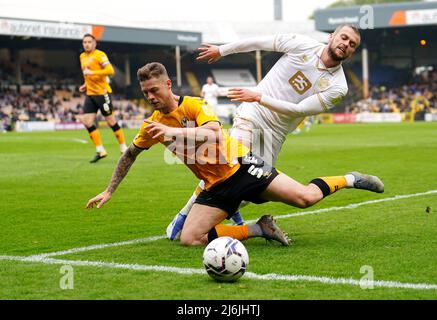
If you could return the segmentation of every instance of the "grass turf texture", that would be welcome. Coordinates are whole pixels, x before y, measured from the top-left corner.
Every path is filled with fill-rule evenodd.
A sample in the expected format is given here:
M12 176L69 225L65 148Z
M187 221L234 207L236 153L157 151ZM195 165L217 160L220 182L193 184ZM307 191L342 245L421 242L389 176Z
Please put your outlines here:
M197 182L189 170L183 165L166 165L163 160L163 146L156 146L142 153L109 203L103 209L90 211L84 209L87 200L105 188L119 156L118 146L111 130L102 130L102 137L110 156L93 165L88 163L94 152L92 143L83 144L73 139L89 140L86 131L39 133L10 133L0 135L0 255L26 256L97 244L110 243L164 234L167 224L190 196ZM270 273L361 279L360 267L366 265L373 267L375 280L437 284L437 238L437 198L436 194L372 204L352 209L281 219L277 222L296 242L287 249L275 243L267 243L262 239L251 239L245 242L250 258L249 271L258 274ZM437 123L414 123L410 124L328 125L314 126L309 133L289 135L276 167L304 184L316 176L338 175L354 170L376 174L385 182L385 194L377 194L359 190L342 190L311 208L302 210L277 203L248 206L242 210L246 221L267 213L278 215L332 207L437 189L437 134ZM437 290L423 290L384 288L365 290L353 285L297 281L275 281L255 280L244 277L234 284L217 284L205 274L189 275L151 271L139 271L74 265L74 290L60 290L60 265L0 260L0 299L235 299L315 299L437 299ZM153 242L110 248L54 257L60 259L98 261L202 269L202 247L190 248L163 239ZM126 131L127 140L132 140L137 130Z

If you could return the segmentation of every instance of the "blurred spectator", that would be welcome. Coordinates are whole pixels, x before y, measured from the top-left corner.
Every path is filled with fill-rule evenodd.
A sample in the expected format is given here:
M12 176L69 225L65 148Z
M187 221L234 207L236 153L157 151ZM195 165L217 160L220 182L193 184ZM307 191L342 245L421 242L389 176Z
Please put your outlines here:
M206 82L202 87L202 88L200 96L205 99L208 104L216 111L217 110L219 91L219 87L216 83L215 84L212 76L208 76Z
M47 87L45 84L44 88L35 86L20 93L9 87L0 87L0 132L6 130L11 131L16 120L25 121L43 121L66 122L79 122L78 118L82 112L82 106L83 100L77 89L73 90L66 89L58 90L54 87ZM114 105L114 112L117 120L141 120L147 117L151 113L144 102L131 101L124 99L120 96L115 95L113 103Z
M350 103L346 108L346 112L354 113L365 112L410 112L414 114L421 113L437 113L437 67L434 67L432 71L427 71L413 76L409 84L398 87L388 88L384 86L374 86L369 89L369 98Z

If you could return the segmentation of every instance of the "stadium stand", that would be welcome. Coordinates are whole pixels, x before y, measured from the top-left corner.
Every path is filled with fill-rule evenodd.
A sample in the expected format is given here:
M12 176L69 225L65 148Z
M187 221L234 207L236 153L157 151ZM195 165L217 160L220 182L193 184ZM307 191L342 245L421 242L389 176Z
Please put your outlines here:
M123 32L128 29L107 26L104 36L99 43L102 49L107 51L117 74L112 81L116 118L121 121L141 120L151 112L151 108L146 104L138 87L135 71L146 62L159 61L168 66L169 74L178 93L182 95L199 95L201 86L208 76L212 75L221 89L219 99L220 115L221 121L230 123L237 104L230 102L226 97L227 88L234 86L253 86L242 81L229 84L229 79L237 79L244 74L245 80L254 80L259 73L256 64L255 53L240 54L227 57L212 65L196 62L196 44L179 43L180 30L186 30L183 38L190 39L201 34L203 42L218 44L253 36L281 33L287 30L307 35L325 43L334 25L328 23L330 17L340 17L355 9L322 10L315 15L316 20L305 24L280 21L259 23L256 28L249 22L223 24L183 22L173 23L142 22L129 25L129 36ZM362 57L358 54L344 65L350 91L340 104L331 110L332 113L356 114L364 112L375 113L410 113L409 117L415 120L423 120L425 113L437 114L437 72L435 59L430 53L436 46L431 40L426 47L417 44L419 39L426 38L431 31L427 31L431 26L408 26L402 29L395 28L379 16L376 30L362 30L363 46L369 49L369 97L363 100L364 90L362 79ZM84 97L76 90L83 80L78 70L77 58L81 43L70 39L56 40L31 36L29 40L0 36L4 48L0 50L0 130L12 130L16 121L37 121L78 122ZM282 54L272 52L262 52L261 73L265 75ZM182 82L177 81L175 45L182 45ZM163 44L163 36L172 34L177 37ZM415 72L416 66L427 66L427 70ZM390 6L380 5L381 10L392 10ZM35 21L19 20L23 23L39 24ZM15 64L20 60L20 68ZM20 85L16 84L19 77ZM33 57L39 58L33 62ZM427 7L432 5L420 4Z
M78 91L77 86L73 91L67 88L59 90L55 87L45 85L43 86L28 86L19 91L10 87L0 87L0 117L0 131L10 131L14 129L14 125L16 121L51 121L57 123L64 123L79 122L79 118L82 112L83 97ZM144 103L137 100L128 100L118 95L114 95L114 99L113 103L115 116L122 124L128 120L142 120L149 115L151 111ZM97 120L103 120L100 115Z
M79 92L78 87L83 81L81 74L74 68L50 67L42 66L32 61L28 60L21 63L20 78L20 84L17 84L16 73L13 61L2 59L0 63L0 132L14 130L16 121L46 121L58 123L80 123L79 118L82 112L82 106L84 102L84 96ZM129 89L125 87L118 87L114 81L113 85L114 89L113 101L115 117L123 124L128 120L142 120L151 113L151 108L141 98L128 99L125 94ZM103 120L100 114L97 121Z
M395 86L391 86L383 84L379 85L375 85L370 88L369 98L364 100L359 100L346 107L346 112L354 113L365 112L413 112L415 116L415 120L423 120L425 113L437 113L437 68L435 65L431 70L427 70L412 76L406 85Z

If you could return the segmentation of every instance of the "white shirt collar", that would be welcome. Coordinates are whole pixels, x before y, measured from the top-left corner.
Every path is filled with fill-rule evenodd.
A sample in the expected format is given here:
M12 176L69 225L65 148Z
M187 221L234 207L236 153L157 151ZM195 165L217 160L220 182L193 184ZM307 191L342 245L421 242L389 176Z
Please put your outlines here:
M323 46L322 46L317 50L316 54L318 57L316 64L316 68L320 70L327 71L332 74L338 70L339 70L342 65L342 63L334 67L328 68L326 68L321 59L321 56L324 49L327 45Z

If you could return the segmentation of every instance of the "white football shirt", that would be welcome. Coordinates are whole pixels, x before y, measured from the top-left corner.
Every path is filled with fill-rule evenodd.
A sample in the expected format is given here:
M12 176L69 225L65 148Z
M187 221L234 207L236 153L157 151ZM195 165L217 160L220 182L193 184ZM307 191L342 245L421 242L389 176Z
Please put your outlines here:
M306 116L324 112L340 102L347 93L348 89L346 79L341 64L332 68L326 68L320 58L322 52L326 45L306 36L295 34L282 34L274 36L262 37L243 40L220 46L219 49L222 56L240 52L246 52L256 50L275 51L284 53L254 90L262 93L262 105L255 103L242 103L238 109L233 129L238 129L239 124L243 123L244 129L243 135L247 137L248 125L253 129L265 129L273 131L273 139L272 154L274 163L287 134L293 131ZM272 111L266 107L264 101L268 104L272 102L287 104L288 103L299 104L306 112L285 114ZM234 134L238 135L238 130Z
M209 104L214 107L218 104L218 100L217 99L219 92L219 88L217 84L213 83L214 84L204 84L202 88L202 91L204 95L204 98L208 103Z

